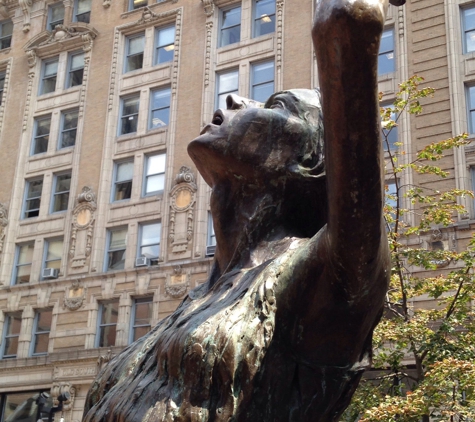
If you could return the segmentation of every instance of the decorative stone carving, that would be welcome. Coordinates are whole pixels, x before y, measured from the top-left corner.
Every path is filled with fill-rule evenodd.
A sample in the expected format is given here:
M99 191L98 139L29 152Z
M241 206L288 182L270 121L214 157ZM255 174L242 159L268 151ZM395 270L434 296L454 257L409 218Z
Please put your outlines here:
M98 358L97 363L98 373L112 358L116 355L113 354L111 349L108 349L108 350L105 355L102 355Z
M205 14L209 17L213 15L215 9L215 5L213 0L201 0L204 8Z
M206 88L209 85L210 81L210 76L211 58L212 36L212 34L213 22L207 22L206 25L206 36L205 59L205 80L204 84Z
M8 9L6 3L8 2L5 0L0 0L0 15L1 15L3 19L8 19L9 17Z
M80 286L79 280L74 280L71 286L66 288L65 291L64 303L63 307L64 307L72 311L76 310L82 307L85 301L87 293L87 287Z
M1 256L3 249L5 233L5 229L8 223L8 212L7 208L4 204L0 203L0 263L1 261Z
M69 400L63 401L63 412L71 410L73 407L74 400L76 395L76 387L75 387L69 383L53 383L51 390L51 395L53 402L53 407L58 407L60 404L58 397L62 394L69 394Z
M8 92L11 74L11 66L13 61L13 57L3 61L0 61L0 65L5 71L4 85L3 92L4 93L0 94L0 99L3 98L3 101L1 101L0 110L0 128L3 127L3 123L5 110L6 96Z
M79 195L77 200L78 204L73 211L71 238L69 254L72 261L71 268L77 272L82 272L87 271L87 266L92 248L92 242L95 220L94 214L97 207L96 202L96 197L91 187L85 186ZM78 271L82 269L85 271Z
M33 1L31 0L19 0L19 4L22 9L24 18L23 25L23 32L27 33L30 29L30 11Z
M282 58L283 36L283 19L284 13L283 15L284 0L277 0L276 5L277 12L276 37L277 41L276 54L276 66L279 70L282 64Z
M190 272L184 272L181 266L174 267L174 273L172 274L167 273L166 277L165 290L166 295L176 299L181 297L188 291L190 284Z
M189 167L182 166L179 173L176 177L175 185L171 191L169 230L168 236L171 243L171 250L172 254L171 259L184 258L191 256L191 242L193 230L194 208L197 188L194 175Z
M103 7L105 8L109 8L111 4L111 0L103 0Z

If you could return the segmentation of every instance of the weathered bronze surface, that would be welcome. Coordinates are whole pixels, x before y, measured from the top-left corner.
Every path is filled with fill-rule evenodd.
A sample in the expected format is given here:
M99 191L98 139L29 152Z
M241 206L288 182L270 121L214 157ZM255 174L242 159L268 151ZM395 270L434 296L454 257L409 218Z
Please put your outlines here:
M211 206L217 242L215 261L208 283L192 291L173 314L111 361L99 375L88 395L84 421L245 421L250 422L299 421L336 421L348 403L370 358L372 333L381 313L388 280L389 258L382 213L384 195L377 86L377 56L388 0L321 0L317 6L313 36L318 62L323 103L320 107L319 92L308 90L291 90L273 94L263 106L233 95L227 97L227 110L217 110L212 121L188 147L189 153L203 177L212 188ZM323 126L325 130L325 148L323 144Z

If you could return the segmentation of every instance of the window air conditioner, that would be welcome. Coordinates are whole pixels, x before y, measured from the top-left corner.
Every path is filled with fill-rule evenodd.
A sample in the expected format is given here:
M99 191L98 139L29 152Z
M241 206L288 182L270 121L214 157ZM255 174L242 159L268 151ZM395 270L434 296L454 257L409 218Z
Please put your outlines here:
M146 257L137 257L135 261L135 267L139 267L148 266L150 265L150 259Z
M42 279L57 279L58 277L59 270L58 269L50 268L44 268L42 272Z

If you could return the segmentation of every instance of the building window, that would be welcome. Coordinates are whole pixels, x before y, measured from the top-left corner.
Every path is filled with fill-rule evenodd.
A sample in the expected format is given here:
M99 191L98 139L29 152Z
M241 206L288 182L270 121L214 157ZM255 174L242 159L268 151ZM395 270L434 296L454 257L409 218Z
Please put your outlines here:
M143 7L147 6L148 0L129 0L129 10L134 10Z
M10 47L11 45L12 36L13 28L13 24L11 20L7 20L0 22L0 49L5 49Z
M79 53L72 54L69 58L68 69L68 73L66 83L66 88L68 88L81 85L83 81L84 65L84 53L83 52Z
M50 133L51 120L51 116L49 114L48 116L35 119L34 130L34 138L33 136L31 155L41 154L47 152Z
M470 8L462 9L462 16L463 38L463 49L464 53L468 53L474 51L475 51L475 7Z
M259 63L252 65L251 82L251 91L250 95L252 99L264 103L274 92L274 61L267 62Z
M31 242L16 246L15 262L12 280L12 284L14 285L30 283L31 267L33 259L34 242Z
M134 300L131 318L132 326L130 342L134 342L146 334L151 330L151 322L153 310L153 306L152 297L148 297L146 298L139 298Z
M61 130L60 132L58 149L66 148L74 146L76 141L78 120L78 110L71 110L62 112L61 117Z
M151 91L151 100L150 109L149 128L152 129L158 128L169 125L170 104L171 92L169 87L164 89L159 89Z
M383 32L380 45L378 59L378 75L381 75L393 72L395 71L394 48L394 29L388 29Z
M56 58L43 62L42 77L40 85L39 95L47 94L56 91L56 86L58 67L58 63L59 59L57 56Z
M65 11L63 2L59 2L49 6L48 11L48 16L47 29L50 31L54 30L57 25L63 25L64 21L64 13Z
M23 213L23 218L25 219L39 216L39 211L40 207L42 190L43 184L43 176L39 179L34 179L26 181L25 193L25 197Z
M467 103L468 125L468 129L470 134L474 134L475 132L475 86L470 86L466 88L467 98Z
M0 72L0 106L1 106L3 102L3 98L5 81L6 73L4 72Z
M100 304L99 311L98 328L98 332L96 340L96 347L108 347L115 346L116 334L116 330L118 318L119 300L113 300L115 301L104 302Z
M112 202L130 199L131 195L132 187L133 172L134 166L133 160L129 160L116 163L114 171L114 184Z
M220 35L219 46L221 47L235 43L240 42L241 22L241 6L221 11L221 22Z
M106 257L107 257L107 262L106 271L120 270L125 268L125 263L126 248L127 234L127 227L122 227L120 228L115 228L108 231L108 245Z
M216 239L213 222L211 213L209 211L208 214L208 219L207 240L206 256L211 256L215 254L216 244Z
M54 175L53 186L53 194L51 208L51 213L59 212L67 210L68 208L69 197L71 181L71 173L64 174Z
M398 126L395 126L390 129L386 129L383 122L382 132L383 134L383 148L386 152L388 149L388 145L390 151L394 151L398 149L398 147L396 144L398 141ZM395 112L391 112L390 119L396 122L397 116ZM389 103L390 104L382 104L381 107L384 108L391 108L393 104Z
M21 325L21 315L20 311L15 313L7 314L5 316L4 328L4 332L1 351L1 358L16 358L17 354Z
M151 223L149 224L143 224L140 226L139 243L138 257L145 257L151 259L158 259L160 251L161 225L161 223Z
M45 355L48 353L49 335L50 335L52 320L52 311L50 308L49 310L37 311L35 317L33 331L32 335L31 350L31 356Z
M217 87L216 108L226 109L226 97L231 94L237 94L239 87L239 81L238 70L235 70L224 73L219 73L217 76Z
M92 0L75 0L74 7L74 11L73 20L74 22L78 22L89 23L90 21L91 6Z
M38 420L43 421L47 421L49 417L49 412L53 405L52 398L48 392L37 391L33 392L20 392L0 394L0 421L5 422L16 422L20 421L25 422L32 422ZM41 410L38 407L39 399L44 403Z
M165 173L166 154L158 154L156 155L151 155L146 157L144 188L143 196L152 195L164 191Z
M174 57L174 53L175 45L174 47L175 37L175 26L171 26L164 28L160 28L156 30L155 39L155 65L167 62L172 61Z
M275 21L276 7L275 0L255 0L254 9L254 24L253 33L254 37L259 37L259 36L275 32Z
M137 131L140 99L138 94L132 97L124 98L121 101L121 109L120 120L119 135L121 135L138 132Z
M142 32L141 34L130 36L126 38L126 58L124 72L125 73L139 69L142 69L143 65L144 50L145 40L145 36Z
M61 266L61 261L63 250L63 239L51 239L45 241L45 248L43 264L43 269L51 269L55 270L59 273Z

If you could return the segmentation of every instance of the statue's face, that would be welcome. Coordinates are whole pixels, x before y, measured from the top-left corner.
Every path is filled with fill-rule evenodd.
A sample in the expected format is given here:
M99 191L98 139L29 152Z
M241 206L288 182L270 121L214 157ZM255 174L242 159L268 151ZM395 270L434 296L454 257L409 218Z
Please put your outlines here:
M295 90L273 94L264 105L233 95L227 96L227 109L220 109L215 112L211 123L205 126L200 135L189 144L188 151L207 183L212 185L221 178L244 178L250 180L285 176L289 169L305 160L304 156L310 138L315 135L319 106L317 94L310 90Z

